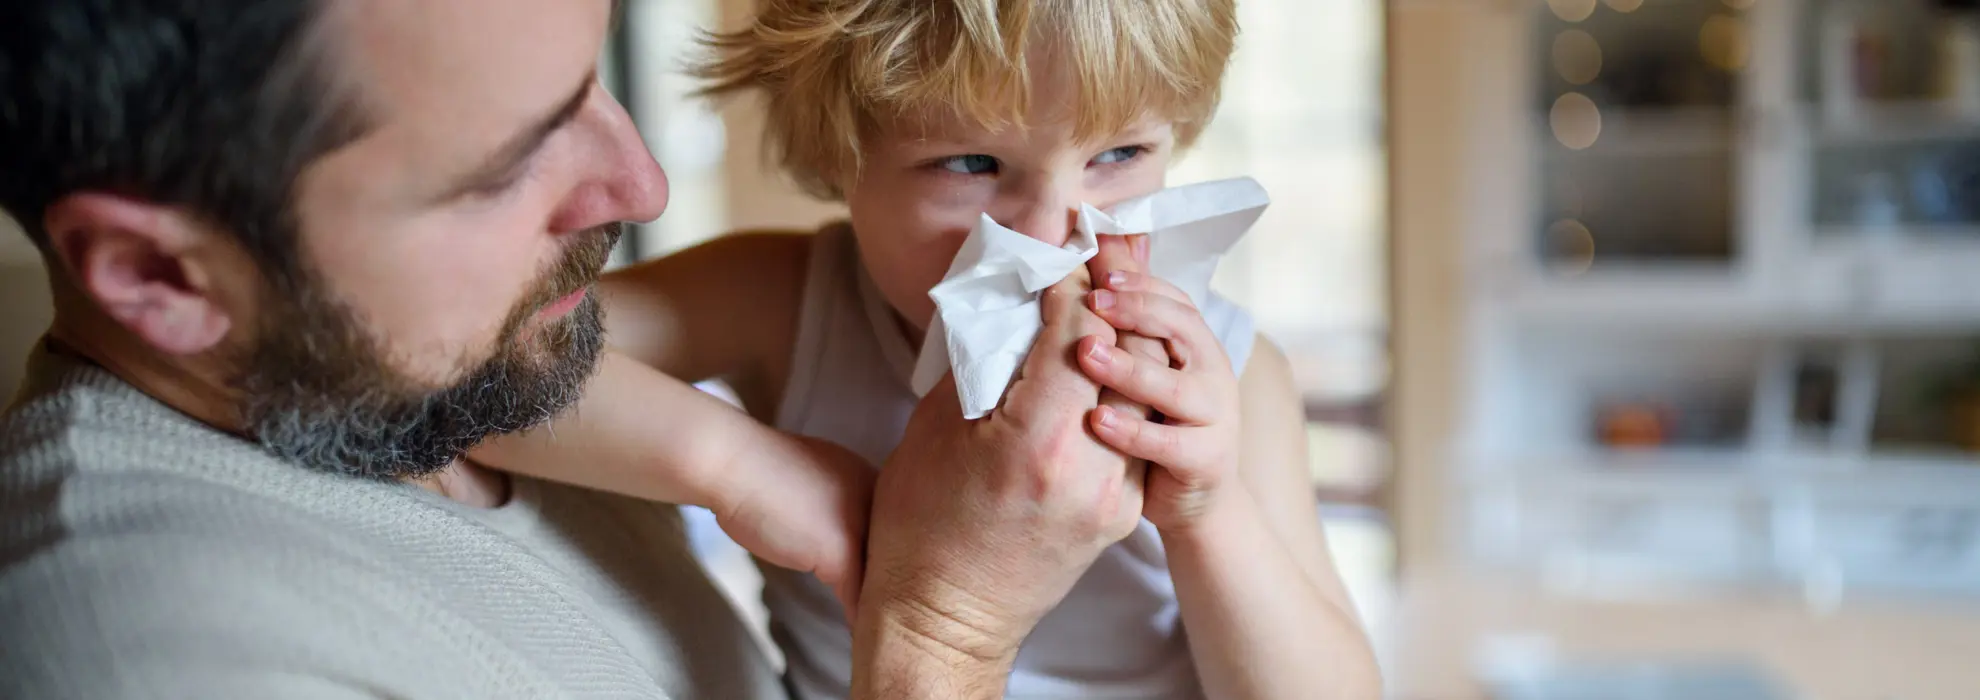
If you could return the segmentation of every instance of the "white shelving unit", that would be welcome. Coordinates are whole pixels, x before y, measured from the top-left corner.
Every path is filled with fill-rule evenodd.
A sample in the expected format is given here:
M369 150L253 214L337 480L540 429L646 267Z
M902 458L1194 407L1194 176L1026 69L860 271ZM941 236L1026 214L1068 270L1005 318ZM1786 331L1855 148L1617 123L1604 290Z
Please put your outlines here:
M1458 447L1462 540L1475 561L1530 573L1569 591L1589 594L1798 588L1812 596L1936 593L1980 596L1980 456L1950 448L1899 448L1883 443L1821 449L1785 447L1768 440L1767 377L1781 348L1811 341L1871 347L1923 338L1934 348L1965 340L1980 349L1980 178L1957 193L1964 214L1925 216L1908 204L1896 213L1835 201L1835 181L1881 183L1878 167L1911 167L1912 154L1954 153L1980 173L1980 120L1911 94L1863 101L1842 120L1824 105L1818 47L1834 7L1898 14L1898 27L1929 26L1926 0L1653 0L1640 4L1530 1L1518 51L1527 73L1486 122L1530 125L1494 148L1505 172L1481 175L1484 219L1467 245L1468 385ZM1604 448L1596 438L1595 415L1604 402L1633 395L1726 409L1712 436L1686 446L1627 451ZM1583 33L1607 53L1594 80L1567 81L1556 36ZM1894 378L1862 409L1878 416L1915 392L1926 375L1891 358L1873 369ZM1592 144L1587 116L1557 106L1566 93L1584 94L1597 108ZM1885 353L1906 362L1940 356L1922 352Z

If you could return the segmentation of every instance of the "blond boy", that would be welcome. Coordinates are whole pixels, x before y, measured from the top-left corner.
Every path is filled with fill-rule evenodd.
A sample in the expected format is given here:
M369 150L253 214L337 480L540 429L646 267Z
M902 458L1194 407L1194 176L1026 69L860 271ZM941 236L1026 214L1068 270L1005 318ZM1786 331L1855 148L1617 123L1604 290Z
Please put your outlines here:
M773 633L789 660L788 679L800 698L845 698L853 684L853 639L841 604L856 598L866 470L849 459L794 459L778 444L707 457L720 474L691 469L692 495L661 485L680 475L653 467L688 445L719 444L725 430L696 428L698 399L659 400L657 371L691 381L720 376L734 385L750 415L781 430L844 446L874 465L887 460L919 402L907 379L934 307L928 296L980 214L1055 246L1067 240L1079 204L1107 205L1161 189L1170 159L1198 137L1214 112L1237 30L1233 0L844 0L766 0L750 27L711 39L712 57L698 68L716 95L758 94L768 114L768 140L784 171L814 195L846 203L851 219L810 235L762 233L732 236L614 276L601 286L616 350L575 417L480 455L503 468L661 499L714 501L738 540L772 562L819 576L766 570ZM1285 356L1255 332L1245 311L1218 297L1199 310L1171 286L1136 271L1135 252L1112 245L1095 264L1089 308L1122 333L1120 343L1094 336L1079 345L1079 366L1118 397L1087 414L1093 436L1148 465L1143 524L1094 563L1012 660L1010 697L1153 698L1374 698L1378 674L1327 551L1306 480L1303 419ZM926 401L955 401L940 388ZM913 536L876 529L873 538Z

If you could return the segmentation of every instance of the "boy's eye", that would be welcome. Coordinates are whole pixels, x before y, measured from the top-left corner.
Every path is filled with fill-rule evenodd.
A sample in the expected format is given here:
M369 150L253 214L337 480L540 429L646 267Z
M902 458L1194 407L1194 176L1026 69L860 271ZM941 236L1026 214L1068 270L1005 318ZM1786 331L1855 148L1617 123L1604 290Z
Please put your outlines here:
M937 164L943 169L954 173L972 175L992 173L997 170L998 164L996 159L986 155L972 154L941 159Z
M1147 149L1143 146L1126 146L1105 151L1092 159L1091 163L1098 165L1116 164L1131 160L1143 154Z

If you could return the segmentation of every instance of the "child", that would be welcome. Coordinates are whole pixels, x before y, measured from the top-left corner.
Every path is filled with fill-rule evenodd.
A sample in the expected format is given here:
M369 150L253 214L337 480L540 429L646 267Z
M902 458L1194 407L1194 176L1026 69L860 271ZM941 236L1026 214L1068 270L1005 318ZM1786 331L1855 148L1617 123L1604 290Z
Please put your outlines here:
M700 69L718 96L757 91L767 98L769 139L785 171L815 194L847 203L851 219L808 236L766 233L731 236L612 276L600 286L615 350L578 411L550 428L499 443L476 456L502 468L663 500L714 503L731 535L771 563L816 572L848 602L854 589L865 470L815 442L797 445L705 411L672 379L727 378L751 415L784 431L844 445L873 465L885 462L917 401L908 382L933 306L928 296L980 214L1055 246L1064 243L1081 202L1102 206L1162 189L1167 163L1201 133L1214 110L1236 32L1234 0L765 0L752 27L713 38L714 57ZM1089 341L1081 346L1081 365L1092 377L1166 416L1161 424L1103 409L1094 412L1095 435L1125 453L1151 462L1145 520L1133 536L1109 549L1027 640L1007 689L1012 697L1149 698L1373 698L1379 693L1373 662L1328 554L1306 476L1303 418L1284 355L1255 333L1246 312L1217 297L1199 311L1159 279L1100 271L1090 305L1112 325L1163 341L1176 355L1159 367ZM839 698L849 693L852 650L846 617L827 586L801 573L767 570L765 598L799 698ZM750 454L682 454L726 440Z

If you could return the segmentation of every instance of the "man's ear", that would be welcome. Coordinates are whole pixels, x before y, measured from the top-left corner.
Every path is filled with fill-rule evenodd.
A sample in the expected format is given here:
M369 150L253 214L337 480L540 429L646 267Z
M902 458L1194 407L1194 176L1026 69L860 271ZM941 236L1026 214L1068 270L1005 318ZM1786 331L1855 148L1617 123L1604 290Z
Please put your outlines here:
M45 223L51 254L71 282L109 317L158 350L175 355L194 355L213 349L226 337L234 320L214 284L217 260L211 253L215 232L178 209L125 197L99 193L79 193L60 199L46 210Z

